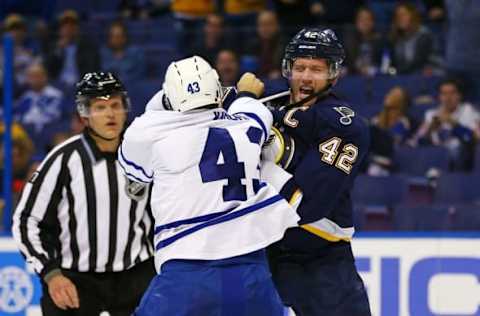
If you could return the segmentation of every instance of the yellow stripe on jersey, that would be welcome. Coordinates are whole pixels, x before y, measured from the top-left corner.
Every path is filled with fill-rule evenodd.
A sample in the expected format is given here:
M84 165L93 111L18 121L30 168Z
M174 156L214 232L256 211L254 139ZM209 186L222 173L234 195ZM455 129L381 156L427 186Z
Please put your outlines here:
M272 132L274 133L274 137L278 139L280 143L280 147L275 157L275 161L274 159L275 164L278 164L281 160L283 156L285 149L285 145L283 136L281 132L276 128L272 126L271 131ZM274 141L272 145L275 143Z
M342 241L350 242L352 238L342 238L338 237L326 232L307 224L306 224L299 226L307 231L314 234L328 241L333 242L338 242L344 240Z
M296 203L302 196L302 191L299 189L297 189L292 195L290 198L289 203L291 205L297 204Z

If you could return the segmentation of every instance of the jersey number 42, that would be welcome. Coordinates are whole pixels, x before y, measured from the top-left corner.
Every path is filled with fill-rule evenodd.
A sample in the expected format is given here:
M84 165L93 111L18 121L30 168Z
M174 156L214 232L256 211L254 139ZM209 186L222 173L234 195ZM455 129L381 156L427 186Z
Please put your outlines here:
M336 167L347 174L350 174L352 167L356 160L358 155L358 148L352 144L348 144L344 145L341 149L342 152L339 155L339 150L341 146L342 140L337 137L333 137L322 143L318 145L319 151L322 155L321 160L330 165L335 164L335 168Z

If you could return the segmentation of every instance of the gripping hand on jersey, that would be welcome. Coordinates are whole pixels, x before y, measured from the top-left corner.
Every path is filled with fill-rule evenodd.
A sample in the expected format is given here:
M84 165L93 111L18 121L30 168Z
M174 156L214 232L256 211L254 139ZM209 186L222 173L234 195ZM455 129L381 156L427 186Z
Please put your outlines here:
M237 84L237 89L239 93L244 92L248 92L254 94L257 98L264 93L264 83L253 74L248 72L241 77Z
M286 134L281 132L278 128L272 127L267 141L263 144L262 149L262 160L266 160L271 161L278 165L284 169L286 169L289 167L294 155L295 151L295 143L293 138Z

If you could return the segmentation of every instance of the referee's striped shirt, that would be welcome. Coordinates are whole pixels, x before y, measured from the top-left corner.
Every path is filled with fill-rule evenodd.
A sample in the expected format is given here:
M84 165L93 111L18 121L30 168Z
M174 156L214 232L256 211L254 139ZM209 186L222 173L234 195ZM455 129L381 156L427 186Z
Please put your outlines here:
M100 272L122 271L153 256L153 249L151 241L152 218L148 209L148 192L134 196L127 194L127 181L116 159L117 153L102 153L88 133L84 132L65 141L50 152L25 187L14 215L12 231L16 241L27 260L42 277L54 269L62 268L83 272Z

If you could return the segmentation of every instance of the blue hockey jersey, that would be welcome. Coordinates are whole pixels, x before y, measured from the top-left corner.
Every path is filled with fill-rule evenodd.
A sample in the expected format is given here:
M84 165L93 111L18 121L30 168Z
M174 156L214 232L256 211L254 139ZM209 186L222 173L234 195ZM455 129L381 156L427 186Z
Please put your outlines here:
M293 138L295 145L295 150L292 161L286 170L294 175L291 185L299 187L303 193L303 199L297 211L301 217L300 227L289 229L284 238L277 246L294 252L322 254L317 251L321 249L328 252L329 248L349 248L349 242L354 232L353 221L353 210L350 192L363 160L366 156L369 146L369 131L367 121L355 113L348 105L333 94L329 94L319 100L312 107L301 107L290 109L279 109L273 110L275 124L286 134Z

